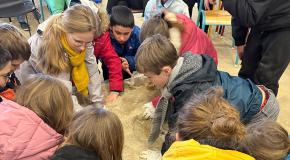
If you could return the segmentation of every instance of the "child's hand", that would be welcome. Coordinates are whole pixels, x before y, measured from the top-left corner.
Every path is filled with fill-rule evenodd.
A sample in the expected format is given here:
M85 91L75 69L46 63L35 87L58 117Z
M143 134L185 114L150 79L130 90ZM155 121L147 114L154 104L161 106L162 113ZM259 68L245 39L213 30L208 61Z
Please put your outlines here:
M154 115L155 111L155 109L152 103L153 102L149 102L145 104L144 104L143 108L145 108L145 110L143 114L143 118L146 119L152 119Z
M106 98L105 102L106 104L114 101L117 100L118 96L119 98L119 93L117 92L111 92Z
M122 65L122 68L125 72L128 68L129 70L129 64L127 60L125 58L121 57L120 57Z

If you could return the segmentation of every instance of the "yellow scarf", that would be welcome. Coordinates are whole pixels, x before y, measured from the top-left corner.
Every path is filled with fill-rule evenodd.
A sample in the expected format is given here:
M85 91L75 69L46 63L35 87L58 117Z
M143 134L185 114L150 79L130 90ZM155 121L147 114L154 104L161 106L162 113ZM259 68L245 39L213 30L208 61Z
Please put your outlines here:
M89 76L86 66L85 62L86 50L85 50L80 53L75 52L73 49L71 49L67 42L65 34L62 34L61 39L62 46L63 46L65 50L68 55L68 57L72 66L72 71L71 76L74 83L76 87L78 92L85 96L88 96L88 92Z

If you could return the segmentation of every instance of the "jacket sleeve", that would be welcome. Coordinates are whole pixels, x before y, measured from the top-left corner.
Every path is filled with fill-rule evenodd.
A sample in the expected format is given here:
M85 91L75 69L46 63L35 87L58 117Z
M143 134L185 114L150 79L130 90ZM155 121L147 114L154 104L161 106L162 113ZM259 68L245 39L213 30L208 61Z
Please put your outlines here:
M27 80L27 77L31 74L35 74L40 73L40 72L36 70L36 65L38 60L37 59L38 47L40 43L40 36L36 33L28 39L28 43L30 44L31 50L31 55L28 61L23 62L20 66L20 69L15 71L15 73L18 78L21 84L22 83Z
M241 25L240 24L238 20L238 19L233 17L232 20L232 37L233 37L235 41L235 45L238 46L244 45L246 42L247 35L248 31L248 27L245 27Z
M101 91L101 79L98 69L98 65L96 61L96 59L93 52L94 51L93 46L92 44L91 46L86 48L86 58L85 60L86 64L89 74L89 85L88 87L90 99L93 103L98 103L102 104L103 100L103 97Z
M108 67L109 73L109 81L110 89L111 91L115 91L122 92L123 90L122 68L122 67L120 59L111 44L109 32L107 32L103 34L100 37L95 40L95 49L94 53L97 58L101 58L104 62L107 67Z
M225 10L229 11L233 17L237 18L242 26L251 27L256 25L263 17L264 14L265 16L265 13L270 6L273 1L274 0L223 0L223 3Z

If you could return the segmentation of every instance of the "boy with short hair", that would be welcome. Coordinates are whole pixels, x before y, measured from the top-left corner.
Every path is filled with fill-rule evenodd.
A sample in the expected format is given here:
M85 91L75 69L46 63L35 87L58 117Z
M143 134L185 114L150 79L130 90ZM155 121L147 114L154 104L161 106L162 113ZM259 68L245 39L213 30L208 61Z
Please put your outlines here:
M140 32L140 28L134 24L134 18L133 14L131 10L125 6L116 6L111 9L112 10L110 18L110 34L111 42L120 59L122 63L123 75L123 79L129 78L131 77L131 73L136 70L135 65L135 57L137 50L140 45L139 36ZM103 64L104 78L106 79L108 76L108 70Z
M11 69L11 62L12 58L11 54L0 45L0 87L5 87L6 84L10 75ZM1 93L0 95L0 102L4 101L3 100L1 96Z
M227 72L218 71L216 65L211 57L204 55L185 53L182 57L178 57L176 50L173 45L166 37L159 35L154 35L143 42L139 48L136 57L136 63L137 71L144 74L158 87L162 89L162 94L155 110L152 129L148 142L153 144L158 137L160 132L160 129L166 118L169 126L169 133L173 131L179 111L190 97L194 94L199 94L205 91L212 86L221 86L224 90L224 98L228 100L240 113L241 120L245 124L252 123L266 119L276 120L279 112L279 105L272 91L263 86L256 86L252 81L243 79L235 76L230 76ZM169 140L169 136L167 136L162 151L165 152L171 144Z
M0 44L2 47L10 52L12 58L11 63L11 73L13 73L9 76L9 80L6 86L1 86L0 89L0 95L6 98L6 99L13 100L14 98L14 90L13 90L16 86L20 85L20 82L16 76L14 72L18 69L19 69L20 64L29 59L31 52L30 46L27 41L27 40L21 32L14 26L10 24L6 23L0 23Z

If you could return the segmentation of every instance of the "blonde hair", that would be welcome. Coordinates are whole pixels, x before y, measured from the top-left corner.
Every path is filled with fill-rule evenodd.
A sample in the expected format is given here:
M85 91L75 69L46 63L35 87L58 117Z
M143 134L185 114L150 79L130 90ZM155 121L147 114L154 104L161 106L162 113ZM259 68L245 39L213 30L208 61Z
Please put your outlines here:
M140 42L142 42L147 38L152 36L156 34L160 34L166 37L166 38L170 38L170 34L169 29L175 27L179 29L179 31L183 31L183 26L182 22L177 19L176 15L172 12L164 10L161 14L158 14L152 17L148 20L143 23L141 28L140 35Z
M203 95L194 95L179 113L177 124L177 131L181 139L184 140L194 139L203 144L207 144L218 148L225 149L230 149L237 150L241 148L241 143L244 139L246 130L244 125L240 122L240 118L239 113L232 105L223 98L223 89L220 87L215 87L210 89Z
M278 123L274 121L268 120L264 121L263 121L249 125L247 128L247 135L245 139L245 152L254 157L258 160L280 160L285 158L290 151L290 140L288 136L288 132Z
M175 66L178 59L177 51L176 50L172 43L165 37L159 34L155 35L153 35L153 36L146 39L140 46L137 51L136 57L135 58L137 71L141 73L146 73L150 72L154 73L158 75L160 74L163 67L165 66L169 66L173 68Z
M80 146L88 150L94 151L100 156L102 160L122 160L122 153L124 141L124 137L123 128L120 120L114 113L102 108L90 107L86 107L81 111L77 113L74 117L70 127L69 128L69 133L67 138L66 143Z
M24 60L28 60L31 54L31 49L29 44L27 40L23 34L14 26L10 24L6 23L0 23L0 44L1 44L3 48L7 49L11 54L12 58L12 60L20 60L18 59Z
M37 114L40 118L57 132L61 134L65 134L67 128L72 118L73 114L73 104L70 93L64 85L59 81L47 75L38 75L29 78L21 87L17 89L16 94L16 102L21 105L28 108Z
M62 14L58 14L50 17L46 26L46 28L43 33L43 40L40 45L39 52L39 64L40 69L42 69L44 73L53 74L57 74L61 72L68 72L70 68L69 63L64 53L63 45L60 43L60 39L63 33L79 33L95 31L95 35L98 35L100 31L100 19L97 14L92 11L90 7L83 5L75 5L65 10Z

